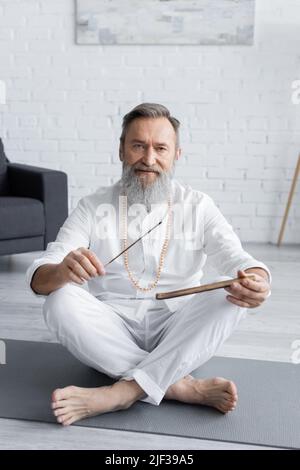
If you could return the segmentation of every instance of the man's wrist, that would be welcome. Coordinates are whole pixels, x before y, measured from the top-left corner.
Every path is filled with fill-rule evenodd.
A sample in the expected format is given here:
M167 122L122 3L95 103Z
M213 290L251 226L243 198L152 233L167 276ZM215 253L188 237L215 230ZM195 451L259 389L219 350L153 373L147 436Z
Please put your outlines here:
M257 274L265 278L269 284L270 282L270 278L268 273L265 269L258 267L252 267L254 268L250 268L243 270L246 272L252 272Z
M61 287L67 283L66 279L65 281L64 271L62 263L58 263L56 266L55 273L56 279L56 283Z

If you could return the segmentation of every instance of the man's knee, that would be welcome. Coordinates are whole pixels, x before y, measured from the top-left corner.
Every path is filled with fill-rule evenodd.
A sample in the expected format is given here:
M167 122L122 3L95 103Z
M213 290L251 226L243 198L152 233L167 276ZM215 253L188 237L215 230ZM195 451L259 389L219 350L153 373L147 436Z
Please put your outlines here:
M70 312L74 311L74 300L76 297L78 287L73 285L69 283L62 287L50 293L47 297L44 303L43 308L43 315L46 323L49 327L49 324L56 324L58 320L62 320L64 316L68 315L70 318Z
M202 315L207 316L211 319L215 318L218 320L224 319L233 320L236 324L240 320L245 317L247 313L247 309L234 304L227 299L228 292L223 288L213 290L204 292L199 294L195 294L188 305L191 314L193 312L197 312L196 321L202 322ZM217 279L218 281L222 280L231 279L227 276L223 276Z

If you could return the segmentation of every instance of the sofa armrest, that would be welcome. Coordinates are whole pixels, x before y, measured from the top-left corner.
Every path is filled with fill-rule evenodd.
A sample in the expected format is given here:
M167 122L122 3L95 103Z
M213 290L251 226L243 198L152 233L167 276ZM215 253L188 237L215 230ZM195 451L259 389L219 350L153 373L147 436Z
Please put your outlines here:
M55 240L58 231L64 222L68 215L68 197L67 174L61 171L54 170L38 167L22 164L12 163L8 163L7 167L8 171L8 177L9 191L12 196L27 197L38 199L44 203L45 225L46 229L45 233L44 248L46 249L48 243Z

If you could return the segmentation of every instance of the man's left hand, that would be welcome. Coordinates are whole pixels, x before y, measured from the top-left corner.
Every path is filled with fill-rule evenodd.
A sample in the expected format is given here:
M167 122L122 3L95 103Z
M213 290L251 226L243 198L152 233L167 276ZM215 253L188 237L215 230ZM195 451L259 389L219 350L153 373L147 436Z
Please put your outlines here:
M238 270L238 277L245 277L245 280L234 282L230 287L223 288L232 295L227 296L227 298L230 302L241 307L248 308L255 308L261 305L266 299L270 291L270 284L266 278L256 273L250 272L256 277L253 279L246 278L247 274L245 271Z

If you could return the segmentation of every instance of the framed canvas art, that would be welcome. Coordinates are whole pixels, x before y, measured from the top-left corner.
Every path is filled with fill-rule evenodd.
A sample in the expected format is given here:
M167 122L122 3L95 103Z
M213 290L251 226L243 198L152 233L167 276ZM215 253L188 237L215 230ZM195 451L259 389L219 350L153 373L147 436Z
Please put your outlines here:
M77 0L76 11L76 44L100 44L104 45L121 44L154 44L161 45L165 44L208 45L249 45L253 43L255 0Z

